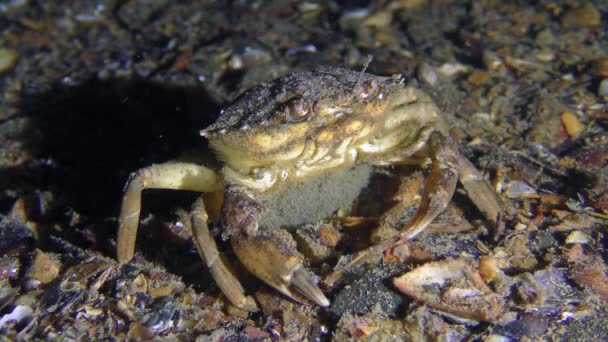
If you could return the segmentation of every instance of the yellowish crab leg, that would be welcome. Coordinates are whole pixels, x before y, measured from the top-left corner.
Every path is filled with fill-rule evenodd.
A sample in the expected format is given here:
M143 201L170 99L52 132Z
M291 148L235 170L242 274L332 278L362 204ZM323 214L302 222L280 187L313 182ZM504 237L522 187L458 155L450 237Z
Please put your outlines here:
M216 173L212 170L203 166L189 163L175 163L157 164L143 168L131 174L125 188L119 219L119 228L117 242L117 258L122 264L130 261L133 257L141 207L141 194L143 189L164 189L187 190L203 192L211 192L221 190L222 184Z
M499 220L501 215L503 206L499 198L488 182L467 158L462 157L459 161L459 169L460 181L471 200L484 216L488 220L494 223Z
M222 190L222 185L215 172L208 168L199 165L186 163L166 163L141 169L130 176L123 199L119 221L119 228L117 244L117 256L120 263L126 263L133 257L141 207L141 194L143 190L155 188L210 192ZM291 292L290 285L296 288L304 295L322 306L328 306L329 302L317 286L315 282L301 264L303 259L296 253L286 253L279 239L272 238L270 242L261 235L251 239L238 239L240 243L233 243L240 260L257 276L293 299L301 301L301 297ZM219 252L206 224L207 215L201 199L193 207L191 231L199 253L208 266L214 278L223 292L234 305L248 311L258 311L253 298L244 295L244 290ZM242 233L246 225L238 228ZM266 262L267 255L271 262ZM251 203L251 208L256 206Z
M459 153L456 147L449 138L436 130L431 135L429 141L432 162L431 171L424 190L421 204L414 216L402 230L401 239L406 240L412 239L427 227L445 208L449 202L455 190L457 178L459 179L471 200L488 221L495 223L499 219L502 209L502 205L496 193L471 162Z
M201 196L194 204L192 209L191 228L191 232L197 249L203 260L209 268L212 275L218 285L226 297L236 306L247 311L254 312L260 310L252 297L244 295L244 289L236 277L221 253L220 253L207 225L207 215L202 198Z
M433 131L429 137L430 154L432 161L430 173L426 183L420 205L413 217L405 226L399 235L380 245L372 246L356 254L351 261L328 275L322 282L329 288L333 288L340 282L344 272L364 263L380 259L383 253L406 240L412 239L425 229L445 208L449 202L455 190L457 180L460 180L472 201L486 218L490 221L495 222L499 219L502 209L502 205L497 195L481 174L465 157L460 154L449 138L438 131ZM396 161L401 164L407 164L411 161L409 157Z
M458 179L459 154L456 148L447 137L438 131L434 131L429 138L429 143L432 161L430 173L423 191L422 199L419 207L413 217L402 230L401 235L401 239L406 240L412 239L426 228L445 208L448 204L455 190Z
M222 184L216 173L212 170L203 166L187 163L167 163L148 167L131 174L126 187L119 220L119 229L117 245L118 259L122 264L132 259L134 251L141 206L141 190L155 188L212 192L222 190ZM258 307L252 297L245 296L243 287L236 278L221 255L210 233L206 222L207 214L201 197L193 206L191 228L191 232L198 251L222 291L233 304L242 309L249 311L257 311Z

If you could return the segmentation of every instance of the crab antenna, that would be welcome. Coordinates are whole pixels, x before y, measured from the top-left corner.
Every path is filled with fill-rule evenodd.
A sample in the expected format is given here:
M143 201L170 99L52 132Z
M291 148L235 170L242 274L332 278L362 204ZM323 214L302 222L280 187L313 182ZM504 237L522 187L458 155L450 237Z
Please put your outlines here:
M354 88L356 89L360 84L363 78L363 76L366 70L373 59L373 56L370 54L368 54L367 59L367 61L364 66L360 73L360 75L356 83Z

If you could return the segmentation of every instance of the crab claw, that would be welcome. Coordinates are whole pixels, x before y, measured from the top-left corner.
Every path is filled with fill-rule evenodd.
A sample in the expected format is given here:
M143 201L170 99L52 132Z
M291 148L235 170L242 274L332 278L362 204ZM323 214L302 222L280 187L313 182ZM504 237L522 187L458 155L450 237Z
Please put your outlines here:
M327 307L331 304L329 301L321 291L316 282L314 277L300 264L299 267L293 270L291 280L291 285L297 289L302 294L322 307ZM281 291L287 295L293 298L293 295L289 295L288 293Z
M303 296L323 307L328 307L330 303L318 286L314 275L305 269L302 263L303 258L296 248L296 244L291 235L281 229L276 229L271 231L261 232L251 236L244 234L233 235L231 241L233 248L237 256L246 269L257 277L287 296L299 302L307 304Z

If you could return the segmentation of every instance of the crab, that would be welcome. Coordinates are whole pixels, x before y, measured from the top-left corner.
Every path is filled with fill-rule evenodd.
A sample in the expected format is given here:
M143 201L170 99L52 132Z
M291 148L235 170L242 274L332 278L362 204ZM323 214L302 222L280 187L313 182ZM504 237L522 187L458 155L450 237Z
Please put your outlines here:
M501 205L496 194L482 174L461 154L446 132L446 126L430 96L416 87L407 85L401 75L385 77L333 67L321 67L312 71L291 73L248 90L221 112L215 123L201 131L223 167L217 168L193 163L171 162L149 166L131 174L126 184L119 219L117 254L119 262L126 263L133 258L141 206L141 190L155 188L225 193L219 223L235 254L244 267L259 279L296 301L311 301L322 307L330 306L330 302L317 284L317 277L305 267L305 260L297 250L293 237L279 226L293 224L270 220L270 225L261 223L275 205L282 203L285 189L310 186L322 187L322 179L333 181L353 177L348 172L360 166L383 167L402 164L417 165L428 164L428 175L419 207L413 216L400 231L397 241L405 241L413 238L426 228L449 203L459 180L474 204L488 220L495 221L500 217ZM255 311L259 308L252 296L246 294L229 263L219 250L208 226L208 215L202 197L194 203L191 214L191 233L198 251L222 291L231 303L244 310ZM282 212L278 216L289 221L290 214ZM300 203L295 206L297 210L308 203ZM311 215L325 215L314 210ZM315 220L306 213L305 218ZM307 199L309 205L316 201Z

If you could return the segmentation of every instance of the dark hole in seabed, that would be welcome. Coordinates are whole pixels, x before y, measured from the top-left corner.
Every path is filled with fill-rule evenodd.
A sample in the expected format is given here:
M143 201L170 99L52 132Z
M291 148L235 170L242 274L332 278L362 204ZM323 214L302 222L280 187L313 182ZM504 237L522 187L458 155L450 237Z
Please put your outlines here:
M66 86L57 84L42 92L24 90L19 115L30 119L20 138L35 159L20 168L0 170L0 179L8 180L7 188L13 190L13 196L1 195L0 207L6 213L17 197L37 192L48 192L52 194L53 211L42 219L70 228L61 233L65 239L83 247L99 248L113 256L113 249L106 241L115 238L116 222L112 219L117 216L123 188L129 173L145 166L174 159L186 150L206 144L197 132L211 123L219 112L219 108L202 89L169 87L142 80L132 81L91 79L77 86ZM159 210L166 213L177 206L188 207L196 194L172 191L152 191L144 196L144 218L147 211ZM85 219L72 228L68 212L72 209ZM91 244L76 237L88 230L94 231ZM93 224L95 229L85 229L86 224Z

